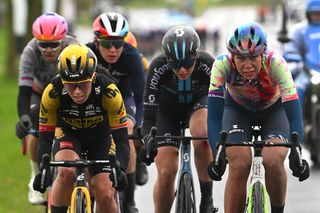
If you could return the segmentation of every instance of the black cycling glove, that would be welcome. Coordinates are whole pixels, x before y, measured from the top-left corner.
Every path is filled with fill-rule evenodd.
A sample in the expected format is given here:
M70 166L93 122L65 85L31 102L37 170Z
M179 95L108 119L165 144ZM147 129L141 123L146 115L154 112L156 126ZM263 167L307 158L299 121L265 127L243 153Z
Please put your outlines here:
M29 115L25 114L24 115L23 114L18 122L17 121L16 128L16 136L21 139L27 135L28 135L29 131L32 127L32 123L31 118Z
M44 193L45 192L47 187L51 185L52 181L52 176L50 167L48 163L50 162L50 156L47 154L46 154L42 157L42 161L40 164L40 171L36 176L33 183L33 189L40 192L40 193Z
M140 160L145 163L145 164L149 166L153 161L154 163L154 159L156 156L158 151L157 149L157 145L154 139L156 137L152 134L147 134L149 135L144 136L142 140L143 141L143 145L141 149L140 148L139 156ZM147 156L147 152L148 146L150 150L149 155L150 156Z
M226 153L222 150L223 151L219 152L218 153L219 156L211 162L209 163L208 168L208 174L211 179L217 181L221 181L226 168L227 162L225 154ZM217 159L219 160L216 160Z
M118 191L123 191L127 186L128 182L126 174L124 169L120 167L120 163L117 159L116 162L116 166L115 164L116 174L117 178L113 177L115 176L112 172L109 177L111 182L112 182L112 186Z
M309 165L307 161L301 158L301 147L296 147L298 148L292 148L289 155L289 166L292 171L292 175L300 179L298 180L301 182L307 179L310 175L310 170Z

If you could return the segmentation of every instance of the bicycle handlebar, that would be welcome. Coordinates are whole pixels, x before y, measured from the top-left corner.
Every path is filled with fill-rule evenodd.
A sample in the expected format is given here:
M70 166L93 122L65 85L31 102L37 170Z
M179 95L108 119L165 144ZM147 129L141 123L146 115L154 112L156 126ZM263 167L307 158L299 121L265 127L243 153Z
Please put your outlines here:
M105 170L106 172L111 173L113 174L115 179L114 187L115 189L118 185L118 179L116 171L116 168L121 166L117 163L115 156L111 155L105 160L81 160L83 159L71 160L51 161L50 160L50 155L46 154L42 156L41 162L42 172L41 183L41 187L44 188L44 182L45 174L49 171L50 167L70 167L81 168L85 168L96 165L103 165L107 166Z

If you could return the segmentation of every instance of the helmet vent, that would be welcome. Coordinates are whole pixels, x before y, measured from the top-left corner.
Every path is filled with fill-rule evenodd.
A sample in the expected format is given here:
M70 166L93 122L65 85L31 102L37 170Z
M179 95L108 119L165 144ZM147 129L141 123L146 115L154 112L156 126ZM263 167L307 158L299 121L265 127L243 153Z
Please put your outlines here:
M52 34L56 34L55 33L57 26L55 25L52 31Z
M238 40L238 34L239 36L238 32L239 34L238 30L235 30L234 35L236 40Z
M71 61L67 58L66 59L66 63L69 71L72 71Z
M254 38L255 32L255 31L254 27L250 27L250 33L252 38Z
M116 30L117 22L116 20L111 20L110 23L112 31L113 32L117 31Z

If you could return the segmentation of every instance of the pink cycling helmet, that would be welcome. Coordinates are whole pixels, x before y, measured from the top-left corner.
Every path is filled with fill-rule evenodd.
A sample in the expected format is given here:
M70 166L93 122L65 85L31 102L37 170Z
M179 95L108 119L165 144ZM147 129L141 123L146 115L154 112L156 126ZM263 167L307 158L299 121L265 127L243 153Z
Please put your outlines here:
M67 22L65 18L55 13L45 13L37 18L34 22L32 28L32 32L34 37L39 40L46 41L52 41L59 40L63 39L66 35L68 31L68 27Z

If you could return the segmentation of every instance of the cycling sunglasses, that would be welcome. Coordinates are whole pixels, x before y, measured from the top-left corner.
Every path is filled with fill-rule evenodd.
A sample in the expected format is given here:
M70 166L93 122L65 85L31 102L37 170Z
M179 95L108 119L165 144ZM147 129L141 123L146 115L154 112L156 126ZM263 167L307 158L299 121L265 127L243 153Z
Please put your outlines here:
M116 49L123 47L124 43L124 40L112 40L102 39L98 39L99 45L100 45L105 48L109 49L112 48L113 45Z
M92 82L96 75L94 74L96 73L94 73L91 78L80 81L75 81L77 82L71 81L66 81L62 80L63 85L65 89L70 90L76 90L74 89L78 88L83 91L84 91L90 88L90 86L92 83Z
M185 67L183 68L187 69L193 66L195 62L196 59L194 58L185 58L187 59L179 60L170 60L172 59L168 60L168 62L169 64L172 69L180 69L181 67Z
M54 41L50 42L44 41L37 41L38 48L43 51L50 47L53 51L54 51L61 47L61 41Z

